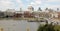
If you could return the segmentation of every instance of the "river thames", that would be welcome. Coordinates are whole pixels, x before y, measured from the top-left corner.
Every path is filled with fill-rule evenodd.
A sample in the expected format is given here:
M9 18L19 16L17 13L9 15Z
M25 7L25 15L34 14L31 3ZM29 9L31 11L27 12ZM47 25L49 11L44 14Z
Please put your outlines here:
M28 31L26 30L33 31L37 31L39 24L38 22L29 22L21 20L22 21L18 20L0 20L0 29L3 28L3 31Z
M7 19L9 20L2 19L4 20L0 20L0 31L2 27L3 29L3 31L28 31L26 30L31 31L37 31L37 30L39 26L39 25L44 24L46 23L44 22L29 22L26 20L17 20L9 19L11 20ZM52 20L48 20L49 24ZM58 22L60 26L60 21L58 21ZM53 21L54 23L56 22L54 21Z

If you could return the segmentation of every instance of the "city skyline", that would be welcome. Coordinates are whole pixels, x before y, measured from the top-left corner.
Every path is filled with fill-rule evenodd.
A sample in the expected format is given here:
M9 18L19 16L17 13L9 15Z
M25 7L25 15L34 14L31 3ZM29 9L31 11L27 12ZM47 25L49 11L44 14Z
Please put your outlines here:
M43 9L47 8L51 8L55 10L57 9L55 8L60 8L60 0L0 0L0 10L5 11L7 9L13 9L20 10L20 8L24 8L22 9L25 10L29 7L27 6L33 6L35 9L36 10L40 7Z

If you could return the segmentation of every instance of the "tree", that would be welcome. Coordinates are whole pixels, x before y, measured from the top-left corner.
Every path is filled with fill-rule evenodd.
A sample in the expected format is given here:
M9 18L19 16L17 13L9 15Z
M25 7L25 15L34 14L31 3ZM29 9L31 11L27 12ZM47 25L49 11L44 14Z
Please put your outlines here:
M54 25L51 24L53 23L49 24L45 24L44 26L39 26L38 30L36 31L56 31L54 29Z

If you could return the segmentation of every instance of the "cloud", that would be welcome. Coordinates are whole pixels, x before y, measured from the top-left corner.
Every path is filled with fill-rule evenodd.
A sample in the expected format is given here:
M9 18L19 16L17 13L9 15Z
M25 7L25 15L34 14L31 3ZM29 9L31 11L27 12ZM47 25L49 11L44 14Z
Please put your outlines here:
M47 0L47 2L60 2L60 0Z
M28 2L31 0L26 0Z
M50 8L56 10L56 8L60 8L60 5L56 5L44 4L44 8L47 8L45 7Z
M5 10L9 8L15 6L13 5L14 3L8 0L0 0L0 10L4 11Z
M38 6L42 4L41 0L34 0L29 4L32 6Z
M33 6L36 11L38 8L42 3L42 1L40 0L32 0L28 6Z
M16 8L20 9L18 8L26 6L24 7L26 8L28 6L34 6L32 7L37 8L41 6L41 7L45 7L54 8L60 8L60 5L56 5L57 3L56 2L60 2L60 0L0 0L0 10L5 10L9 8L15 9ZM27 2L29 3L25 3L25 1ZM52 4L51 5L51 3L52 3ZM60 3L58 3L58 4L59 4ZM25 4L25 5L24 6L24 4Z
M11 9L17 8L15 6L17 5L14 3L18 3L18 7L21 7L23 5L21 0L17 0L15 1L17 2L12 2L16 0L14 0L0 0L0 10L4 11L9 8L13 8Z
M52 5L47 8L53 8L51 9L57 10L58 7L60 10L60 5Z
M52 8L54 9L55 8L60 8L60 5L51 5L47 7Z
M16 3L18 3L18 6L21 7L23 6L23 4L21 0L16 0Z
M59 5L60 0L47 0L45 4L44 5L45 7L54 8L60 8L60 3ZM53 5L53 3L54 3L54 4Z
M12 2L8 1L0 1L0 6L9 6L13 4Z
M43 2L40 1L35 1L36 4L39 5Z

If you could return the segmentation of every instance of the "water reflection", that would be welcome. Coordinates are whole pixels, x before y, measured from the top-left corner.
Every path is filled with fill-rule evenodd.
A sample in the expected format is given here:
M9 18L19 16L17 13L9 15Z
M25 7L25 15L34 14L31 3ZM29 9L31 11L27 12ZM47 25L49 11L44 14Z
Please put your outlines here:
M16 21L10 20L12 21L0 21L0 28L1 26L4 30L5 31L27 31L28 28L30 31L36 31L38 27L38 23L37 22L33 22L21 21Z

